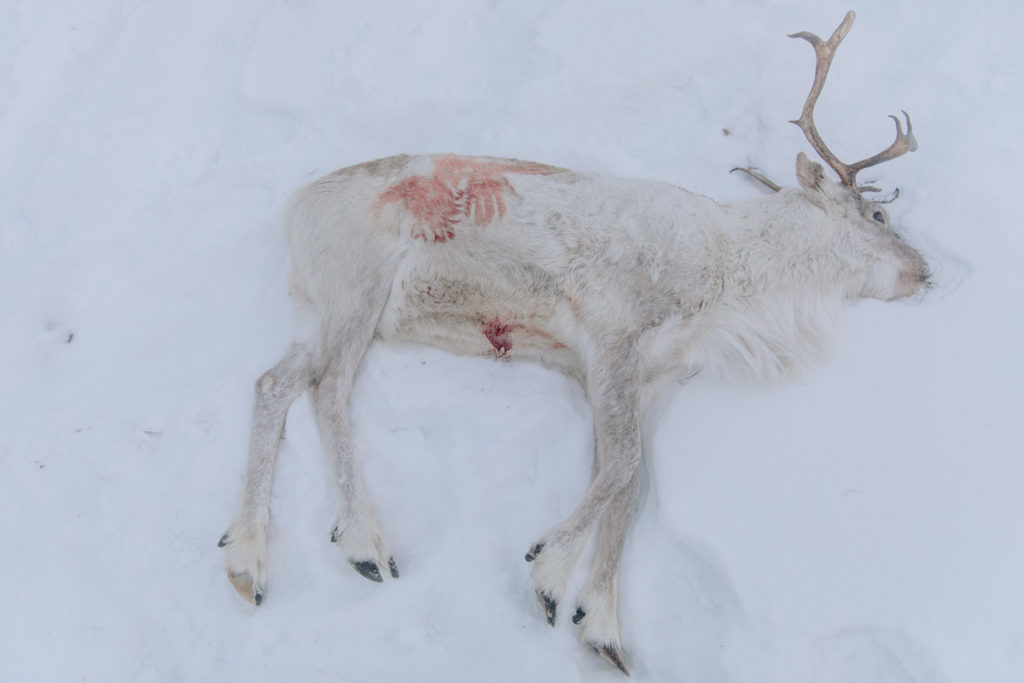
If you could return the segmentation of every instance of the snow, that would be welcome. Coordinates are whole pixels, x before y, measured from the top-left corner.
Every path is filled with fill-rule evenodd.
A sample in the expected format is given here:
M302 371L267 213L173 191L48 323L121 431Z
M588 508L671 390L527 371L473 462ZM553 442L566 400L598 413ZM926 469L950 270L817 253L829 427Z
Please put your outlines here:
M403 574L378 586L358 577L327 540L336 503L307 401L293 406L275 482L267 599L258 610L240 600L223 576L217 540L233 517L243 474L253 382L287 347L290 323L280 211L298 186L338 167L395 153L442 152L511 156L591 171L668 180L728 202L763 191L727 170L750 163L790 185L795 154L808 146L793 124L812 77L812 51L786 34L805 29L828 35L849 7L835 2L712 0L634 3L557 0L337 3L329 0L192 2L9 0L0 7L0 366L0 605L0 679L8 681L617 681L622 677L581 645L565 614L552 631L535 602L523 553L540 532L567 515L584 492L590 472L591 417L578 385L542 367L455 357L427 347L376 345L366 359L352 405L366 483ZM645 423L647 485L622 566L619 612L633 678L651 681L861 682L1020 681L1024 676L1022 448L1024 237L1020 192L1024 65L1017 40L1024 12L1018 4L865 0L835 62L817 118L840 158L868 157L892 139L891 113L908 110L921 150L877 169L878 185L903 191L890 213L932 262L939 283L929 297L910 303L863 302L847 311L841 342L826 365L783 387L730 386L700 377L661 396Z

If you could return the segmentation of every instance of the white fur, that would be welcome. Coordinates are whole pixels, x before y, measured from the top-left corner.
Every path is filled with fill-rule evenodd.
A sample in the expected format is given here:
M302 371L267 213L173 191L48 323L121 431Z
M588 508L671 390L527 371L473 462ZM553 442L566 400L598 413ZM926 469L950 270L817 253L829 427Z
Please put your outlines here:
M919 290L928 272L922 257L873 216L881 210L853 191L825 179L821 168L801 155L796 163L800 187L731 207L665 183L604 178L506 160L445 157L395 157L341 170L312 184L297 195L289 226L293 256L292 291L303 323L286 358L257 382L250 462L239 516L225 536L228 572L240 594L251 600L263 595L269 489L286 407L305 389L312 389L321 433L345 501L335 526L335 537L350 563L385 570L391 559L360 482L347 422L347 398L363 355L373 336L433 343L458 353L538 360L580 379L595 414L596 473L589 491L570 517L542 534L531 551L537 594L549 606L560 603L584 543L601 520L597 555L579 601L583 639L613 659L620 651L615 605L616 572L638 485L641 395L659 378L698 371L776 381L821 357L844 301L861 297L894 299ZM443 229L433 230L424 215L441 210L431 202L439 196L450 204Z

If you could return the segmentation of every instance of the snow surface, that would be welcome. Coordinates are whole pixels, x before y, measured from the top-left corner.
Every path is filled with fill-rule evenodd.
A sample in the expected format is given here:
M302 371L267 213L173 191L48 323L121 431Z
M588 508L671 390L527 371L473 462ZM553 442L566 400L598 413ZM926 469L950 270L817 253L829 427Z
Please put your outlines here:
M828 35L849 7L831 0L604 2L573 0L351 2L5 0L0 6L0 373L0 679L10 681L619 681L621 676L580 645L566 616L551 630L535 602L523 553L539 533L568 514L584 492L590 472L590 414L578 386L543 367L453 357L432 348L376 345L367 358L352 404L366 482L400 563L403 578L375 585L356 576L327 538L336 503L307 401L292 409L274 490L267 599L258 610L241 601L224 578L217 540L233 516L244 472L252 383L288 343L287 251L277 218L291 193L304 183L344 165L401 152L450 152L512 156L586 170L668 180L728 202L763 192L727 170L748 163L791 185L794 156L808 145L793 125L813 74L811 49L784 36L800 29ZM869 156L891 140L890 112L911 111L921 150L877 169L878 184L903 190L890 212L932 261L939 286L922 302L852 306L831 362L784 387L727 386L701 377L662 396L645 423L648 484L622 566L620 618L634 680L884 683L1024 680L1024 463L1022 128L1021 4L1004 0L983 3L864 0L819 106L819 125L841 159Z

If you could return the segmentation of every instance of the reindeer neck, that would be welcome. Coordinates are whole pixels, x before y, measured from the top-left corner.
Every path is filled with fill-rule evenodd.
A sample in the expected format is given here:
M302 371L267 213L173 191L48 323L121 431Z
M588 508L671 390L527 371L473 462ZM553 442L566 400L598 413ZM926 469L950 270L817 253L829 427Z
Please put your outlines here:
M726 243L724 289L724 295L749 297L793 290L812 291L826 295L840 292L840 285L835 276L837 262L828 230L822 227L827 219L824 212L806 199L799 189L787 189L766 198L722 207L726 215L723 238Z

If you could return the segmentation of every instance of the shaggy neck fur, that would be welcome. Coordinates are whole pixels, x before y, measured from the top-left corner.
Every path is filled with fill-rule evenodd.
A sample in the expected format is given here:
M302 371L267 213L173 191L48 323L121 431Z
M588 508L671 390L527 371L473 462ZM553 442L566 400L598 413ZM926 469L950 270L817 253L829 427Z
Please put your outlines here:
M734 219L727 222L736 227L726 237L723 291L720 297L704 311L686 357L687 363L699 366L702 371L727 378L777 382L791 376L804 367L823 358L836 329L848 286L835 252L829 247L831 236L825 212L807 200L800 190L787 190L776 195L773 199L730 208Z

